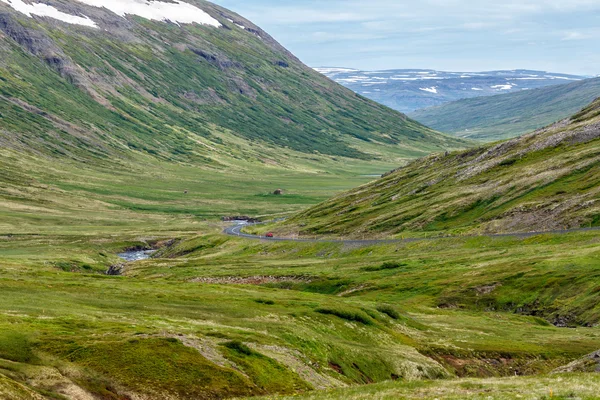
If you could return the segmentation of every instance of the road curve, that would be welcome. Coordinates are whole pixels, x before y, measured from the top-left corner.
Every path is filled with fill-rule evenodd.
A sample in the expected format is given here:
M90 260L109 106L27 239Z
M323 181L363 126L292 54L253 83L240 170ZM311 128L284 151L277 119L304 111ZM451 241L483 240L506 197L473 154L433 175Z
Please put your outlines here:
M268 237L243 233L241 230L251 224L239 224L228 227L224 231L225 234L238 237L255 240L262 240L278 242L294 242L317 243L339 243L351 245L372 245L383 244L406 243L444 239L461 238L475 238L479 237L492 238L512 237L519 238L526 238L544 234L563 234L579 232L600 231L600 227L574 229L570 230L559 230L513 233L482 235L448 236L421 238L389 239L368 239L364 240L352 239L344 240L299 238L301 239L272 237Z

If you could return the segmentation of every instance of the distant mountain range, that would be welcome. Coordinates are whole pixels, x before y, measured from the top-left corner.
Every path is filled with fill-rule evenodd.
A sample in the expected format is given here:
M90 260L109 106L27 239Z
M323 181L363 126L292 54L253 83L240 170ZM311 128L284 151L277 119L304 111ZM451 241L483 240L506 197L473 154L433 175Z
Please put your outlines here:
M541 71L527 70L494 71L484 72L451 72L416 69L404 69L377 71L363 71L349 68L327 67L322 67L314 69L335 81L360 94L396 110L406 113L429 107L436 106L461 99L470 98L508 93L578 81L590 77Z

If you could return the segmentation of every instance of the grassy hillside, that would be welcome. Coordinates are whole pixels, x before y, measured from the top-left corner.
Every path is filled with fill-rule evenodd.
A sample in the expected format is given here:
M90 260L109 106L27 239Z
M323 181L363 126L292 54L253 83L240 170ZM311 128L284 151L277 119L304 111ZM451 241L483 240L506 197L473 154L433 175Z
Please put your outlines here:
M600 100L598 100L571 118L519 138L466 151L426 157L387 175L382 179L339 196L295 216L279 229L285 233L340 235L355 237L382 235L393 235L408 231L481 232L523 232L596 226L600 225L600 210L598 200L600 196Z
M132 151L168 160L210 163L209 146L219 143L218 132L229 131L241 138L311 154L317 153L363 159L381 158L388 147L400 147L408 158L459 144L454 139L443 137L400 114L359 96L306 67L265 33L250 22L226 10L205 2L197 2L221 22L222 27L156 22L132 17L127 20L107 11L67 1L62 7L74 7L98 18L100 29L73 26L51 19L32 19L15 12L6 4L0 4L0 110L3 128L2 137L11 147L34 149L47 155L80 158L87 155L102 159L127 156Z
M559 120L566 118L575 113L600 95L600 77L568 84L559 85L501 95L462 100L435 107L429 108L412 113L411 117L435 129L461 137L485 141L493 141L514 137L545 126Z

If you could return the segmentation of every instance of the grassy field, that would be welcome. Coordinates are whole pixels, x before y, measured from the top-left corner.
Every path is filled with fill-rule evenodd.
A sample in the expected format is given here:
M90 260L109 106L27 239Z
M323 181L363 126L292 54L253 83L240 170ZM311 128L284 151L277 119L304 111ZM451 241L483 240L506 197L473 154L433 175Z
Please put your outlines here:
M0 246L1 293L0 373L9 388L21 384L48 397L78 392L91 393L111 399L134 393L151 398L203 398L294 393L390 380L410 381L454 377L495 377L547 373L597 349L600 338L596 280L599 270L600 243L596 232L517 239L443 239L418 243L365 247L352 247L336 244L262 243L221 236L219 224L201 222L195 229L205 233L142 230L113 234L99 230L88 235L43 233L6 236ZM112 277L100 274L110 265L119 262L115 253L128 247L162 244L156 258L124 266L124 276ZM454 381L366 387L343 393L402 393L412 387L422 387L426 391L456 390ZM504 381L477 381L472 384L491 389ZM522 381L537 388L550 377ZM571 328L553 326L563 322Z
M437 399L461 400L468 399L502 400L523 399L529 400L554 399L577 399L588 400L597 399L600 391L600 378L589 374L573 374L571 375L556 375L530 378L483 379L485 380L467 379L440 381L426 381L406 383L387 383L348 389L338 390L304 396L284 397L268 397L272 399L349 399L355 400L364 399Z

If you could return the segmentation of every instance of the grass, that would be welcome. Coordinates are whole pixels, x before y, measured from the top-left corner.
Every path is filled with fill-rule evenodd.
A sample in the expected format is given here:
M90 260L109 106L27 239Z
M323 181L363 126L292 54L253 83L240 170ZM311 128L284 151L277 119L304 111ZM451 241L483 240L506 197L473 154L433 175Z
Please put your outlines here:
M115 262L115 252L145 238L143 231L115 237L101 230L92 235L15 235L0 245L2 331L19 333L0 337L0 358L13 362L0 367L0 373L22 382L34 382L43 366L51 366L85 390L111 399L127 391L153 396L171 395L180 398L201 398L206 392L219 397L300 392L339 385L455 376L490 376L545 373L597 349L600 332L594 326L600 318L595 280L599 250L595 232L528 238L459 238L352 248L340 244L274 243L223 237L207 222L202 235L170 231L151 240L167 243L162 256L126 266L124 277L101 276L102 269ZM53 261L64 257L94 266L94 270L62 270ZM573 329L559 328L547 323L557 316L572 316ZM255 284L227 284L229 277L258 277ZM55 393L52 381L32 387ZM280 277L279 284L261 283L259 277ZM401 259L403 267L365 270L373 266L394 265ZM203 278L219 279L220 284L200 283Z
M600 381L597 376L586 374L571 374L521 378L487 379L483 380L469 379L443 381L386 383L347 389L343 389L292 397L295 399L321 399L325 400L342 399L350 399L354 400L375 398L380 399L461 399L491 399L495 400L524 399L536 400L547 399L584 399L589 400L597 398L597 394L600 390ZM286 399L291 397L268 397L272 399Z

